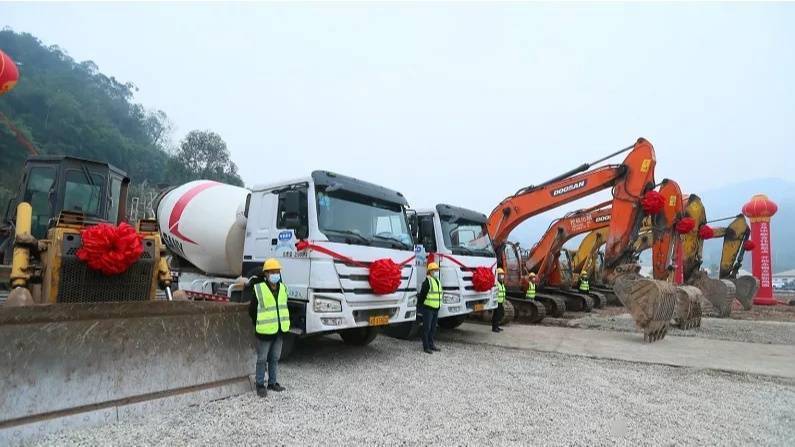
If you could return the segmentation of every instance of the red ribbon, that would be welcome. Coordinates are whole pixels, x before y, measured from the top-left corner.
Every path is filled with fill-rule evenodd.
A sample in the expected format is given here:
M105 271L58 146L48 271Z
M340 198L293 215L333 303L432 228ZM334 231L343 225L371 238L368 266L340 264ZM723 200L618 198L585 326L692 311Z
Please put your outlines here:
M369 272L368 282L375 293L380 295L394 293L398 288L401 280L400 269L405 265L415 259L414 255L400 263L395 263L390 258L379 259L370 263L361 262L327 248L320 245L314 244L306 240L300 240L296 245L297 251L312 250L325 254L341 261L346 264L364 268L368 268Z

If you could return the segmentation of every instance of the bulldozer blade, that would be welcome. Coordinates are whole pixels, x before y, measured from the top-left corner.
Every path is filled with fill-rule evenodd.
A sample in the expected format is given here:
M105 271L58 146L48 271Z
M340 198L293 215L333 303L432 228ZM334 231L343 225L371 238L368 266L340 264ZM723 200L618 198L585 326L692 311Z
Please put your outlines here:
M700 327L701 323L701 302L704 298L702 292L697 288L693 286L679 286L677 289L677 303L674 318L674 324L679 328L685 330Z
M185 406L242 393L252 389L248 379L254 367L253 332L246 305L205 302L144 301L140 302L42 305L0 309L0 410L0 445L19 444L30 438L57 430L119 421L134 415L143 415L155 410Z
M744 310L751 310L753 297L755 296L759 288L759 281L754 277L750 275L744 275L737 278L729 280L735 285L737 299L742 305Z
M663 339L667 333L668 326L676 308L678 294L676 286L666 282L643 278L636 274L630 273L616 277L614 288L615 293L624 306L628 309L638 328L644 331L644 340L649 343Z
M704 271L697 273L690 283L700 289L703 295L702 304L702 309L706 315L721 318L726 318L730 316L732 308L732 304L737 296L736 288L732 281L716 279L708 277Z

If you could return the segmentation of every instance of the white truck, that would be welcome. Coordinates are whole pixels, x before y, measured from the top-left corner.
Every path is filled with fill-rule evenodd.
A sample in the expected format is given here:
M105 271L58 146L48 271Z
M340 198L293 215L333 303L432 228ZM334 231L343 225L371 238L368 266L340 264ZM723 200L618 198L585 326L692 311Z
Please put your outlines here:
M407 217L407 200L398 192L353 178L325 171L315 171L305 178L258 186L250 190L206 180L196 181L179 186L163 194L157 204L157 216L163 240L173 254L172 267L180 274L179 287L190 295L217 297L224 294L232 301L246 301L241 292L246 280L261 271L262 263L273 256L281 261L283 282L288 285L291 332L297 335L338 332L346 343L364 345L373 340L378 332L378 326L414 321L416 313L414 253ZM381 259L390 259L400 267L400 283L393 293L375 294L368 279L370 264Z
M485 267L493 273L496 271L496 255L486 228L486 216L476 211L439 203L434 209L422 209L412 212L412 232L415 242L423 248L417 255L417 291L421 286L426 274L426 261L430 257L440 265L440 280L443 291L442 304L439 311L439 326L446 328L454 328L462 324L470 313L480 311L497 309L496 286L486 291L477 291L473 285L473 271L479 267ZM420 314L418 320L387 328L387 334L401 338L410 338L417 334Z

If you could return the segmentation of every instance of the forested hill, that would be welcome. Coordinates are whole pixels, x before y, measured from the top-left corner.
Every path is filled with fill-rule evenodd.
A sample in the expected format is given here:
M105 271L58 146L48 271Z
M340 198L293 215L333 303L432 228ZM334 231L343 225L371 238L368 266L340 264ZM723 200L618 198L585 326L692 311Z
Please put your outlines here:
M0 31L0 48L19 64L20 78L14 90L0 98L0 109L41 153L74 155L109 162L127 171L134 184L146 181L150 184L163 183L167 171L171 182L176 178L184 182L212 172L214 179L242 185L234 164L229 159L225 143L216 135L209 132L195 132L218 138L190 140L221 144L222 160L213 160L208 165L207 160L177 160L181 155L202 153L190 147L185 152L186 138L172 156L168 154L170 124L166 112L151 110L133 102L134 84L105 76L92 61L77 62L58 46L47 46L30 34L5 29ZM0 123L0 203L5 204L10 193L15 190L27 151L4 125ZM180 172L175 178L175 171L186 166L195 166L194 172Z

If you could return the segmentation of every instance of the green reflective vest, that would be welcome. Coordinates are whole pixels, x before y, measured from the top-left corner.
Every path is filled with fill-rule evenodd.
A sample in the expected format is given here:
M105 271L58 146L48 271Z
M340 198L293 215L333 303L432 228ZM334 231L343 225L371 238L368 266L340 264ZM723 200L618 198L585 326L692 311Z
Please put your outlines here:
M435 309L439 309L441 305L442 297L442 289L439 281L435 278L431 276L428 276L429 284L429 289L426 297L424 302L424 306Z
M581 279L580 282L579 286L579 290L583 292L588 292L589 290L589 281L586 279Z
M526 294L526 298L531 299L535 299L536 295L536 285L531 281L529 284Z
M500 304L504 303L506 295L506 288L504 284L498 282L497 285L497 303Z
M282 332L288 332L290 328L290 320L287 302L287 287L281 283L279 285L278 297L276 299L265 281L255 285L254 289L258 301L257 318L255 329L257 334L271 335L276 334L280 327Z

